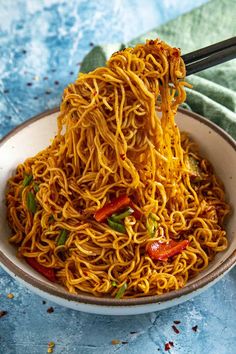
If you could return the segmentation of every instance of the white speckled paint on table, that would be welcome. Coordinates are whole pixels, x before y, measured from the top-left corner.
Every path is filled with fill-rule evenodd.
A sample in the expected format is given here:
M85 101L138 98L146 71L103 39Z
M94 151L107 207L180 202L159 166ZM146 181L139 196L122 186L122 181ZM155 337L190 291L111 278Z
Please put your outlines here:
M10 0L0 3L0 135L3 135L17 124L46 109L59 104L63 87L75 78L79 67L79 63L92 44L125 41L137 36L148 29L164 22L204 2L204 0L196 1L152 0L145 2L140 0L122 1L74 1ZM47 342L55 341L54 353L75 353L81 354L100 353L109 354L114 352L135 354L150 353L167 353L164 348L166 342L173 341L174 345L169 352L177 354L193 353L200 354L234 354L236 345L235 321L236 317L236 269L233 269L224 279L195 299L170 309L151 314L125 317L97 316L77 312L49 303L43 304L42 299L25 289L8 276L5 272L0 270L0 309L9 313L0 319L0 354L40 354L47 353ZM182 322L175 326L180 330L178 335L172 328L175 320ZM115 339L120 340L120 344L112 346L111 341ZM50 306L54 306L54 312L50 314L46 311ZM7 299L8 293L14 293L14 299ZM191 329L197 325L197 332Z

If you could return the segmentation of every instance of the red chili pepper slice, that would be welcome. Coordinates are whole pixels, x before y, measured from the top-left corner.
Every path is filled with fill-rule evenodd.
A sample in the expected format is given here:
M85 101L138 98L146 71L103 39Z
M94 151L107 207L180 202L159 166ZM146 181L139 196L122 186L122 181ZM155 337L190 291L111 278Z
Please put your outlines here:
M122 208L126 207L126 206L130 205L131 200L130 199L127 195L123 195L113 200L109 203L105 204L102 208L97 211L96 212L94 216L97 222L101 222L107 219L109 216L118 211Z
M26 258L26 262L34 269L39 273L52 282L56 282L56 278L54 269L50 268L48 268L44 266L37 262L38 261L34 258Z
M146 250L150 257L154 260L162 260L164 261L168 259L168 258L180 253L188 246L189 242L188 240L179 241L179 242L172 240L171 240L167 243L161 243L157 241L154 241L147 244Z

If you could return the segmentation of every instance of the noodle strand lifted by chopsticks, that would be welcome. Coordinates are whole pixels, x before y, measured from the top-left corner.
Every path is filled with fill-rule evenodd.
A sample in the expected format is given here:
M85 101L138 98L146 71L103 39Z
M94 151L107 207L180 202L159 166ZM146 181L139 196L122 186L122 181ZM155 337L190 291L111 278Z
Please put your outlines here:
M160 294L183 287L188 280L206 268L216 253L227 249L227 237L222 225L229 208L225 201L223 186L217 179L209 162L199 156L198 149L186 134L180 134L174 118L178 107L185 99L185 66L178 50L159 40L151 41L114 53L105 67L101 67L88 74L80 74L77 80L65 89L58 119L58 132L50 146L18 166L15 174L9 181L6 199L9 224L13 230L9 241L18 246L18 253L40 272L47 270L55 273L55 279L73 293L81 291L98 296L121 296L126 298ZM124 195L128 196L141 216L137 217L132 212L113 228L114 219L98 222L93 215L113 199ZM173 245L170 256L159 255L155 260L147 250L153 242L159 245Z

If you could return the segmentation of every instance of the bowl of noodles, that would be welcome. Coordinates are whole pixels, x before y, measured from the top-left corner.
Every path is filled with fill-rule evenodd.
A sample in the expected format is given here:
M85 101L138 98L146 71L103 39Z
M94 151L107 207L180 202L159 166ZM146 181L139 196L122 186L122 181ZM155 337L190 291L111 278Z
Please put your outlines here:
M0 211L0 263L6 271L34 292L59 304L83 311L102 314L135 314L155 311L178 304L191 298L219 280L236 263L236 240L234 236L236 225L233 208L236 202L234 192L236 145L234 140L213 123L203 117L179 107L185 100L185 67L179 49L171 47L159 40L151 40L143 44L114 53L105 66L86 74L80 74L75 82L69 85L64 91L60 108L46 112L25 122L2 139L0 146L0 193L2 204Z

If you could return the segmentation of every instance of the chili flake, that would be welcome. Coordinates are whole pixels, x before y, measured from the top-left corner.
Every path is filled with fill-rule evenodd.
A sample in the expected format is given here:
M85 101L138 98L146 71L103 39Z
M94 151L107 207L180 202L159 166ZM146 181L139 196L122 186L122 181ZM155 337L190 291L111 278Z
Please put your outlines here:
M165 343L165 350L168 351L172 348L171 347L175 346L174 345L173 341L169 341L168 343Z
M47 309L47 313L53 313L54 312L54 308L52 307L50 307Z
M179 53L178 50L174 50L173 52L173 56L177 58L179 57Z
M174 325L173 324L172 328L176 334L179 334L180 332L176 326Z
M170 344L169 343L165 343L165 351L169 351L171 348Z
M8 312L6 311L0 311L0 318L8 314Z
M192 327L192 330L195 332L197 332L198 326L196 325Z

